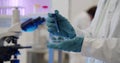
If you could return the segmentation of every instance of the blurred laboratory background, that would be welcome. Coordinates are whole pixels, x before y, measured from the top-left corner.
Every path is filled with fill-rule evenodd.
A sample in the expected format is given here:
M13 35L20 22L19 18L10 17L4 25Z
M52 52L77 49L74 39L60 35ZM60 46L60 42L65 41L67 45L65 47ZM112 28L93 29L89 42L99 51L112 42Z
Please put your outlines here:
M54 11L55 10L59 10L60 13L66 17L69 21L73 22L77 15L83 11L84 11L95 5L97 5L98 1L99 0L0 0L0 33L7 31L7 28L8 30L10 26L15 25L10 22L12 22L12 18L13 10L17 7L20 12L20 21L21 23L24 22L30 18L37 18L39 16L44 17L46 18L48 13L50 13ZM49 40L49 34L45 25L46 24L43 24L39 26L38 29L33 32L24 32L23 31L22 36L19 37L18 43L20 43L22 45L30 45L33 47L30 49L26 49L20 50L20 55L17 57L20 59L20 63L50 63L49 61L50 57L49 56L49 52L46 44ZM60 51L56 50L54 52L54 58L53 62L56 63L60 63L59 61L59 60L63 61L61 63L75 63L74 60L74 58L70 58L73 56L69 55L73 53L63 52L62 53L62 59L58 58L59 56L59 52ZM9 62L4 62L7 63L11 63ZM75 56L75 54L72 55Z

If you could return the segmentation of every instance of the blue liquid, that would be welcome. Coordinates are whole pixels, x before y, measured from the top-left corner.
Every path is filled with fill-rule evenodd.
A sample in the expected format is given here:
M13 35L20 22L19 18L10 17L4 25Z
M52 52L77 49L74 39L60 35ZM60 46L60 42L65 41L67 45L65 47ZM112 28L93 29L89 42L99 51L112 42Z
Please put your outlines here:
M22 23L21 27L23 31L27 32L31 32L35 31L38 27L40 25L45 22L45 19L40 17L39 17L35 19L33 19L31 18L26 21L23 23Z

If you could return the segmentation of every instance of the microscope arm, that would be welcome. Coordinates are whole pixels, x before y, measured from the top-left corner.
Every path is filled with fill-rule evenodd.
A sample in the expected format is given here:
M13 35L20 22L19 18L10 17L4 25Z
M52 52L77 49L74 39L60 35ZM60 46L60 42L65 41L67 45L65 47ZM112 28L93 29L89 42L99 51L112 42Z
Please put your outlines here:
M20 23L18 23L16 24L11 27L5 32L0 34L0 46L3 46L4 45L4 41L6 38L7 37L12 36L19 37L22 33L21 32Z
M20 23L18 23L12 26L5 32L0 34L0 38L4 37L5 36L14 36L18 37L22 34L21 33Z

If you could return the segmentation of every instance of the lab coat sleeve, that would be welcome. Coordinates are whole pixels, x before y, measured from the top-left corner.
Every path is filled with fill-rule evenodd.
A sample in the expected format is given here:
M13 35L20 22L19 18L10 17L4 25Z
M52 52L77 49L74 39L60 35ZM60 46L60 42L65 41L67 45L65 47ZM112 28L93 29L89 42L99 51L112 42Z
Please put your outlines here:
M120 56L120 49L119 51L120 47L120 41L119 43L120 39L119 37L119 39L117 38L112 38L104 39L100 38L102 39L98 38L100 39L89 38L85 38L83 44L81 53L84 55L89 57L93 57L100 60L111 63L119 63L120 62L119 58L120 58L119 54Z
M116 20L112 20L111 23L110 30L109 34L107 38L100 38L96 37L95 39L95 37L91 37L85 36L84 39L83 46L82 44L82 49L81 53L86 56L88 57L92 57L106 62L109 63L120 63L120 59L119 61L120 55L120 28L119 30L120 24L120 19L115 18L117 19ZM90 35L90 31L89 33L88 31L86 31L85 35L87 35L87 32L88 32L88 35Z

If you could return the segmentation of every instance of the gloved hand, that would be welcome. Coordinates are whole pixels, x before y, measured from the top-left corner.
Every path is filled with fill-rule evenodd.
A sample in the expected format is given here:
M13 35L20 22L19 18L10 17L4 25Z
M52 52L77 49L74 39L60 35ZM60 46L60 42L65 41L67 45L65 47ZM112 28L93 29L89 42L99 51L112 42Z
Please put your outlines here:
M56 44L56 43L49 42L47 45L48 48L59 49L57 50L62 50L70 52L81 52L81 50L84 38L80 37L75 37L75 38L61 41L60 42Z
M55 13L48 13L48 18L47 16L46 22L48 27L48 31L52 34L54 35L61 36L68 38L72 38L76 36L75 31L72 26L66 18L59 14L60 13L56 10L55 9ZM54 21L57 21L59 32L58 31L56 26L56 22Z

